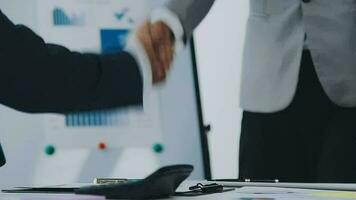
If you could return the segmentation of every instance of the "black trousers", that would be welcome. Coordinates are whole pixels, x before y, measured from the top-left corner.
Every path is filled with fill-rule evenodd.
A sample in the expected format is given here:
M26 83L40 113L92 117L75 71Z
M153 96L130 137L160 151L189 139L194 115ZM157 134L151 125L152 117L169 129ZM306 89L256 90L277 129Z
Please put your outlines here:
M0 167L4 165L6 161L5 158L1 145L1 142L0 145Z
M356 109L350 108L342 108L337 106L329 100L319 81L314 68L312 59L308 51L304 51L303 54L298 86L294 99L290 106L281 112L266 114L247 112L243 112L242 129L240 143L240 167L239 165L240 178L263 179L278 179L285 182L317 182L356 183Z

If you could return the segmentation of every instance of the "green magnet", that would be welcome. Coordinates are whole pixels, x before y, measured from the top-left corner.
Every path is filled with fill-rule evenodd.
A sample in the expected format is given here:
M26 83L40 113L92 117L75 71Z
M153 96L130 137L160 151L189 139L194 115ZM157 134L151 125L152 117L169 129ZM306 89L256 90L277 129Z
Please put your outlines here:
M163 145L159 143L157 143L153 145L153 151L157 153L162 153L164 149Z
M53 155L55 152L55 147L52 145L48 145L47 147L46 145L45 152L47 155Z

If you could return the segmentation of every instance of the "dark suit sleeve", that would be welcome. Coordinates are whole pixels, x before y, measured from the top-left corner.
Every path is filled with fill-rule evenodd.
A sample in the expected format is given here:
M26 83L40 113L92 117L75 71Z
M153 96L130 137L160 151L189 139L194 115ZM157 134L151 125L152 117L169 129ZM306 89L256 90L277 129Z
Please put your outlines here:
M43 112L65 113L95 109L103 109L131 105L138 105L142 104L142 78L135 59L129 54L124 52L113 55L106 55L84 54L72 52L65 48L57 45L46 44L43 40L27 27L23 26L15 25L0 11L0 103L21 111L34 113Z

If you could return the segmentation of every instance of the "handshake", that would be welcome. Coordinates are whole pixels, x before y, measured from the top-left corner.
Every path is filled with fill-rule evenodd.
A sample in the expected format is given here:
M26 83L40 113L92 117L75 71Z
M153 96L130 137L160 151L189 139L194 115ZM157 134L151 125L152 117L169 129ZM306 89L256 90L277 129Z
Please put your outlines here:
M151 66L152 78L152 83L155 84L159 83L165 80L170 69L173 59L175 51L175 39L173 34L170 28L163 22L157 22L153 23L149 22L144 22L136 31L135 36L141 44L149 60Z

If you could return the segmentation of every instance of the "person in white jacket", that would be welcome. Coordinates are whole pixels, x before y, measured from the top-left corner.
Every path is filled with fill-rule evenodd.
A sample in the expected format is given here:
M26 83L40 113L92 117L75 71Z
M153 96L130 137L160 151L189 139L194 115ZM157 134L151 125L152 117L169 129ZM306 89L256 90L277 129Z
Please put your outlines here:
M354 122L356 115L356 9L356 1L349 0L250 0L250 12L247 27L242 74L240 105L244 111L241 130L240 151L240 178L259 179L277 179L290 182L356 182L356 161L353 157L356 151L356 126ZM149 53L151 62L169 64L175 49L171 44L179 46L188 42L194 30L208 12L215 1L211 0L169 0L165 6L154 13L145 33L154 50ZM223 42L228 42L228 38L215 38ZM226 24L237 26L241 24Z

